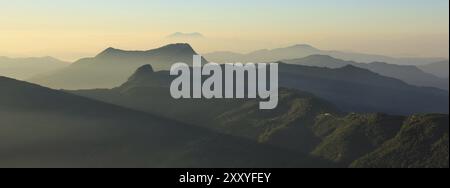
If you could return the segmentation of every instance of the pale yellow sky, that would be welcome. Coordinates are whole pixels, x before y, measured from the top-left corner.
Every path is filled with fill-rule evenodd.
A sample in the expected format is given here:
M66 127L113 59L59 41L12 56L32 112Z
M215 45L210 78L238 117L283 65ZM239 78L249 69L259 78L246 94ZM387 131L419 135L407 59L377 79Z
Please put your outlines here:
M448 57L449 45L449 23L448 0L339 0L324 0L317 2L302 0L250 0L242 2L236 0L222 1L193 0L188 2L179 0L156 0L152 1L138 0L129 1L121 0L37 0L33 1L23 0L8 1L0 0L0 56L24 57L35 56L51 56L70 61L96 54L108 47L137 50L152 49L172 42L190 42L198 52L203 53L220 50L247 52L264 48L275 48L304 43L326 50L340 50L397 56ZM175 32L199 32L206 36L201 39L169 39L165 36Z

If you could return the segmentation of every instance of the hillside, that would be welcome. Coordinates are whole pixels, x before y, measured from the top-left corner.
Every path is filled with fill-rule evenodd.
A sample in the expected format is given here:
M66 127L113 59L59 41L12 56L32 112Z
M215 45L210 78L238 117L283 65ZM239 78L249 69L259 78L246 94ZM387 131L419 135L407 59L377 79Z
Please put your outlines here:
M67 67L69 63L50 57L34 58L16 58L0 57L0 76L10 77L21 80L25 80L38 75L47 73Z
M157 70L169 70L174 63L181 62L192 64L193 57L196 53L189 44L172 44L160 48L146 51L128 51L111 48L106 49L95 57L82 59L74 63L65 69L29 79L30 82L56 89L81 89L104 88L113 88L125 82L130 75L138 68L146 64L151 64Z
M382 76L367 70L352 66L348 66L336 69L313 67L280 63L279 68L279 86L287 88L307 92L333 103L340 111L351 112L382 112L391 114L404 115L419 113L428 113L432 112L441 113L448 113L448 92L433 88L424 88L409 85L399 80ZM170 77L168 71L148 71L147 74L134 74L129 81L124 83L120 88L123 90L128 89L138 90L142 90L141 86L149 87L160 86L169 88L171 81L175 77ZM164 91L160 95L167 98L170 97L169 89L160 89L157 91ZM225 107L234 103L231 102L224 105Z
M340 113L333 105L314 96L308 93L282 88L280 90L278 107L274 110L270 111L259 110L259 99L242 99L238 100L232 99L223 99L201 100L184 99L176 100L172 98L169 92L169 88L170 79L164 71L160 72L152 72L151 66L143 66L125 83L121 86L110 90L105 89L95 90L86 90L70 91L75 94L138 110L143 111L184 122L201 126L219 132L246 138L262 143L268 143L287 148L297 148L296 151L306 151L300 145L307 145L306 143L314 142L315 138L303 137L293 137L289 141L280 135L292 133L297 134L311 135L308 130L301 126L313 122L315 117L320 114L327 113L339 114ZM158 105L158 109L153 107Z
M344 111L351 112L382 112L391 114L406 115L417 113L428 113L433 112L444 113L448 113L448 92L446 91L433 88L427 88L412 86L393 78L385 77L367 70L356 67L351 65L336 69L334 69L285 64L281 63L279 69L279 74L280 86L309 92L334 104Z
M317 156L320 156L329 160L341 163L349 164L353 161L361 157L379 147L385 142L395 136L400 129L405 117L399 116L391 116L383 114L350 114L344 117L328 116L318 117L313 129L316 135L320 136L323 140L314 150L312 153Z
M0 87L4 88L0 94L0 167L304 167L327 166L332 165L307 156L246 140L234 137L213 133L207 130L137 111L53 90L3 77L0 77Z
M378 62L386 62L391 64L406 65L425 65L431 63L446 60L442 58L399 58L380 55L369 54L349 52L328 50L319 49L307 44L300 44L282 48L256 50L256 51L244 54L226 51L222 51L203 54L208 61L219 63L232 63L241 62L246 63L251 62L255 63L279 61L289 59L295 59L302 58L313 55L325 55L340 59L365 63Z
M379 74L383 76L394 78L401 80L411 85L426 87L433 87L448 90L449 88L449 84L448 79L441 78L434 75L430 73L424 71L415 66L409 65L400 65L384 63L380 62L366 63L359 63L352 61L346 61L334 58L330 56L322 55L313 55L301 59L283 60L283 62L291 64L310 66L332 68L332 69L341 68L350 65L364 69L366 69Z
M312 154L316 156L343 164L352 167L358 167L365 168L369 167L386 168L418 168L431 167L448 168L449 145L448 134L449 122L448 115L435 114L415 115L407 117L399 116L393 116L382 114L350 114L344 117L335 117L331 116L323 117L319 117L314 127L315 134L320 135L323 140L315 149Z
M417 115L409 117L404 123L397 135L393 138L387 141L374 151L355 161L351 166L354 167L382 167L405 168L431 168L442 167L449 168L449 120L448 115L429 114L431 115Z
M227 100L223 99L203 100L193 100L187 99L175 100L170 97L167 80L163 79L167 74L163 72L154 72L150 65L140 69L132 76L128 82L117 88L112 89L71 91L75 94L92 98L110 103L159 115L202 127L218 132L249 139L300 153L309 153L315 156L332 162L340 166L347 166L381 148L396 136L401 135L404 128L410 127L406 120L411 117L403 116L395 116L375 113L343 113L338 110L330 103L307 93L290 89L280 88L280 103L276 109L269 111L258 110L258 100ZM445 153L445 147L438 148L435 161L441 161L440 167L445 167L445 157L449 157ZM438 120L439 126L448 126L448 115L429 115L432 122L437 117L447 117L447 122ZM424 164L425 154L420 158L413 158L404 164ZM422 140L408 140L408 143L412 149L420 148ZM435 134L444 134L446 129L438 129ZM324 78L338 76L335 74L323 74ZM377 85L376 79L368 79L367 81ZM395 149L401 156L404 148ZM396 83L384 87L397 87ZM381 161L375 164L382 165ZM442 142L445 146L445 138Z
M255 142L269 144L299 152L305 152L310 149L308 144L317 142L317 138L311 137L311 131L302 126L313 122L316 115L327 113L339 113L332 105L309 94L303 93L298 93L291 90L282 89L280 92L280 103L276 110L270 112L259 110L259 102L255 100L189 100L187 99L175 100L168 95L167 88L155 87L134 87L123 90L119 88L111 90L93 90L73 91L75 94L146 112L177 120L183 122L207 128L214 131L254 140ZM287 137L281 136L288 134L298 134L294 137ZM153 107L158 105L158 109Z
M447 60L445 61L443 61L429 64L425 65L419 66L420 69L428 73L433 74L437 76L442 78L446 78L448 81L449 75L449 61Z

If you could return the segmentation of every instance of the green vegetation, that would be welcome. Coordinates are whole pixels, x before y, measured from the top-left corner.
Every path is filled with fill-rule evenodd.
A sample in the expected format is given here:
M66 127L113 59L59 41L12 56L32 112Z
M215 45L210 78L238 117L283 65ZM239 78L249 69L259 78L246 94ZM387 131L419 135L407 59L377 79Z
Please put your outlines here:
M291 88L304 88L307 92L280 87L278 108L271 110L259 110L259 99L211 99L172 99L168 89L171 79L168 72L156 72L151 65L142 66L126 82L118 88L71 91L58 91L0 76L0 88L8 88L0 91L0 167L356 167L449 167L448 114L425 114L402 116L373 113L361 113L367 111L395 112L402 115L411 112L448 111L448 93L435 89L412 87L398 80L380 76L369 71L352 66L333 69L280 64L281 85ZM132 53L132 58L140 55L145 59L166 51L128 52L109 49L96 58L104 60ZM116 73L97 69L89 76L95 76L100 71L102 76ZM340 110L354 109L359 113L347 113ZM114 65L118 70L123 71L122 65ZM99 78L95 84L106 84ZM114 64L119 62L102 61L98 66L105 62ZM82 79L93 80L93 77L86 76ZM82 63L71 67L85 66L90 67ZM125 65L130 69L137 64ZM124 78L125 72L121 72L119 76ZM109 82L108 77L102 77ZM75 70L74 75L79 77Z
M332 165L327 162L294 152L236 137L216 133L197 127L145 113L45 88L35 85L6 78L0 76L0 88L7 88L0 93L0 167L319 167Z
M333 105L308 93L290 89L280 88L279 107L270 111L258 110L258 100L230 100L222 99L176 100L170 97L166 80L159 77L165 73L154 72L148 67L146 71L138 71L141 76L134 75L129 81L120 87L109 90L92 90L72 91L72 93L161 116L201 127L232 136L246 138L265 145L270 145L297 153L303 153L332 162L337 166L346 167L448 167L448 115L431 114L408 116L397 116L382 114L345 113L341 112Z
M351 166L354 167L390 167L413 168L424 167L429 168L444 167L449 168L449 122L448 115L429 114L427 115L417 115L409 117L404 123L396 136L386 142L374 151L355 161Z
M316 125L318 133L322 135L323 141L313 152L313 154L336 162L347 164L373 150L381 145L387 140L395 136L399 129L404 118L402 117L391 116L380 114L350 114L345 117L339 118L331 118L325 121L318 122ZM328 131L330 134L323 134L323 129L330 129L325 126L333 125L335 131Z

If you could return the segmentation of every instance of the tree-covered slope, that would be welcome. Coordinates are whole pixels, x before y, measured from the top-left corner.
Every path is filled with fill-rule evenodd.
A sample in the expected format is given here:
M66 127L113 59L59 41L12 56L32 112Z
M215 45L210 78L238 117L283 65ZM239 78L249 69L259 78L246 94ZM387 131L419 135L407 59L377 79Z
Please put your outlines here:
M352 113L346 114L339 111L330 103L311 94L291 89L280 88L279 103L277 108L269 111L259 110L259 100L193 99L183 99L175 100L170 95L166 79L161 79L165 72L153 72L149 67L141 69L136 72L145 76L134 75L129 81L120 87L109 90L90 90L72 91L72 93L162 116L190 124L208 128L217 132L253 140L260 143L268 144L296 152L307 153L331 162L339 166L348 166L381 149L392 140L401 135L403 130L412 126L408 121L411 117L394 115L388 115L381 113ZM413 136L406 142L393 150L404 156L402 152L409 145L408 151L420 150L422 140ZM448 133L448 115L427 115L431 121L435 121L442 127L447 127L447 129L435 129L440 134ZM448 157L448 151L442 150L445 145L445 137L438 143L439 153L432 161L445 161ZM425 164L424 160L429 160L426 153L417 152L422 157L403 162L413 167L421 167L421 165L414 166L413 164ZM447 118L447 122L435 120L440 117ZM417 130L419 134L426 134L427 130ZM364 163L363 167L369 167L373 166ZM376 162L382 167L387 164ZM394 164L400 164L398 160Z
M373 150L383 144L387 140L395 136L399 129L405 117L397 116L392 116L381 114L350 114L344 117L334 117L330 116L324 117L318 117L314 127L314 132L322 138L322 142L317 146L313 152L313 154L336 162L347 164Z
M304 167L329 166L330 164L305 155L271 146L261 144L245 139L212 132L205 129L189 125L150 114L97 101L7 78L0 77L0 86L2 90L0 94L0 167Z
M408 118L404 123L396 136L389 140L372 152L359 159L352 163L351 167L386 167L409 168L424 168L449 167L449 120L448 115L431 114L427 115L415 115Z

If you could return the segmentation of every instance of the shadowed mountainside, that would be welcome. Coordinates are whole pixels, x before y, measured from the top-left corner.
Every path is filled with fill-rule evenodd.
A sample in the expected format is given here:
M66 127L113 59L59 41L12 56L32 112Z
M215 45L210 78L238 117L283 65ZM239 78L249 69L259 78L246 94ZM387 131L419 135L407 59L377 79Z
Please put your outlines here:
M449 61L447 60L448 61L443 61L429 64L425 65L419 66L419 68L428 73L433 74L442 78L446 78L448 81L449 77Z
M408 117L395 137L385 142L377 149L352 163L351 167L370 167L375 168L386 167L409 168L431 168L442 167L449 168L449 120L448 115L428 114L430 115L417 115Z
M361 68L366 69L384 76L398 79L404 81L409 84L417 86L432 87L448 90L449 88L449 84L448 79L440 78L432 74L427 73L415 66L407 65L401 65L389 64L380 62L366 63L359 63L351 61L346 61L334 58L330 56L322 55L313 55L303 58L299 59L287 60L283 60L283 62L291 64L310 66L321 67L334 68L332 69L341 68L350 65Z
M7 167L307 167L328 166L332 164L293 152L264 145L244 139L213 133L207 130L141 112L45 88L35 85L3 77L0 77L0 87L4 88L0 94L0 167Z
M253 63L270 62L278 61L286 59L294 59L303 58L312 55L327 55L332 57L349 61L353 61L366 63L377 62L385 62L394 64L405 65L424 65L430 63L446 60L442 58L395 58L386 56L378 55L367 54L347 52L322 50L306 44L300 44L284 48L258 50L256 51L245 54L224 51L220 52L215 52L203 54L208 61L219 63L230 63L241 62L246 63L251 62Z
M146 64L151 64L157 70L169 70L172 65L179 62L192 63L193 59L193 55L197 54L189 44L172 44L160 48L146 51L127 51L111 48L106 49L95 57L82 59L74 63L65 69L30 79L29 81L35 83L48 87L59 89L80 89L103 88L110 88L115 87L125 82L130 75L138 68Z
M281 63L279 71L280 86L297 89L309 92L319 97L327 100L338 106L341 110L349 112L381 112L385 113L407 115L417 113L448 113L448 92L440 89L412 86L393 78L385 77L367 70L350 65L340 68L334 69L287 64Z
M279 85L282 87L304 91L326 100L337 106L341 111L352 112L365 112L363 113L381 112L391 114L407 115L418 113L448 113L448 92L440 89L411 86L397 79L382 76L364 69L349 65L344 67L335 69L295 65L279 63ZM138 71L139 74L133 75L130 80L121 86L122 89L133 89L135 85L157 87L162 86L168 88L171 82L175 77L169 75L169 71L164 71L154 72L150 65L146 65L148 71ZM165 89L163 95L170 97L169 89Z
M357 165L365 157L374 155L381 162L367 165L371 166L387 164L383 167L398 167L406 165L413 167L429 166L438 167L448 167L448 124L448 115L416 115L408 117L379 114L351 114L345 115L337 110L333 105L310 94L288 89L280 89L280 99L279 106L275 109L270 111L258 110L258 100L230 100L220 99L204 100L184 99L176 100L171 98L169 94L167 72L154 72L151 66L144 66L131 77L128 82L119 87L109 90L89 90L71 91L76 94L151 113L208 128L215 131L254 140L258 142L272 145L290 150L294 152L310 153L316 156L336 163L340 166L364 167L366 163L362 165ZM421 128L416 132L412 132L407 142L410 150L419 150L423 147L431 147L436 143L440 143L439 147L428 152L419 153L420 156L409 156L406 149L400 146L394 150L395 156L385 160L392 162L382 163L384 156L376 154L393 148L385 145L395 143L398 138L403 136L403 131L413 126L425 127L432 124L440 128L427 129L425 133ZM413 139L417 134L418 138L423 134L432 135L425 139ZM416 125L406 120L415 118L421 120ZM434 156L433 163L427 162L427 156ZM407 161L400 164L398 160ZM152 106L159 106L153 109Z

